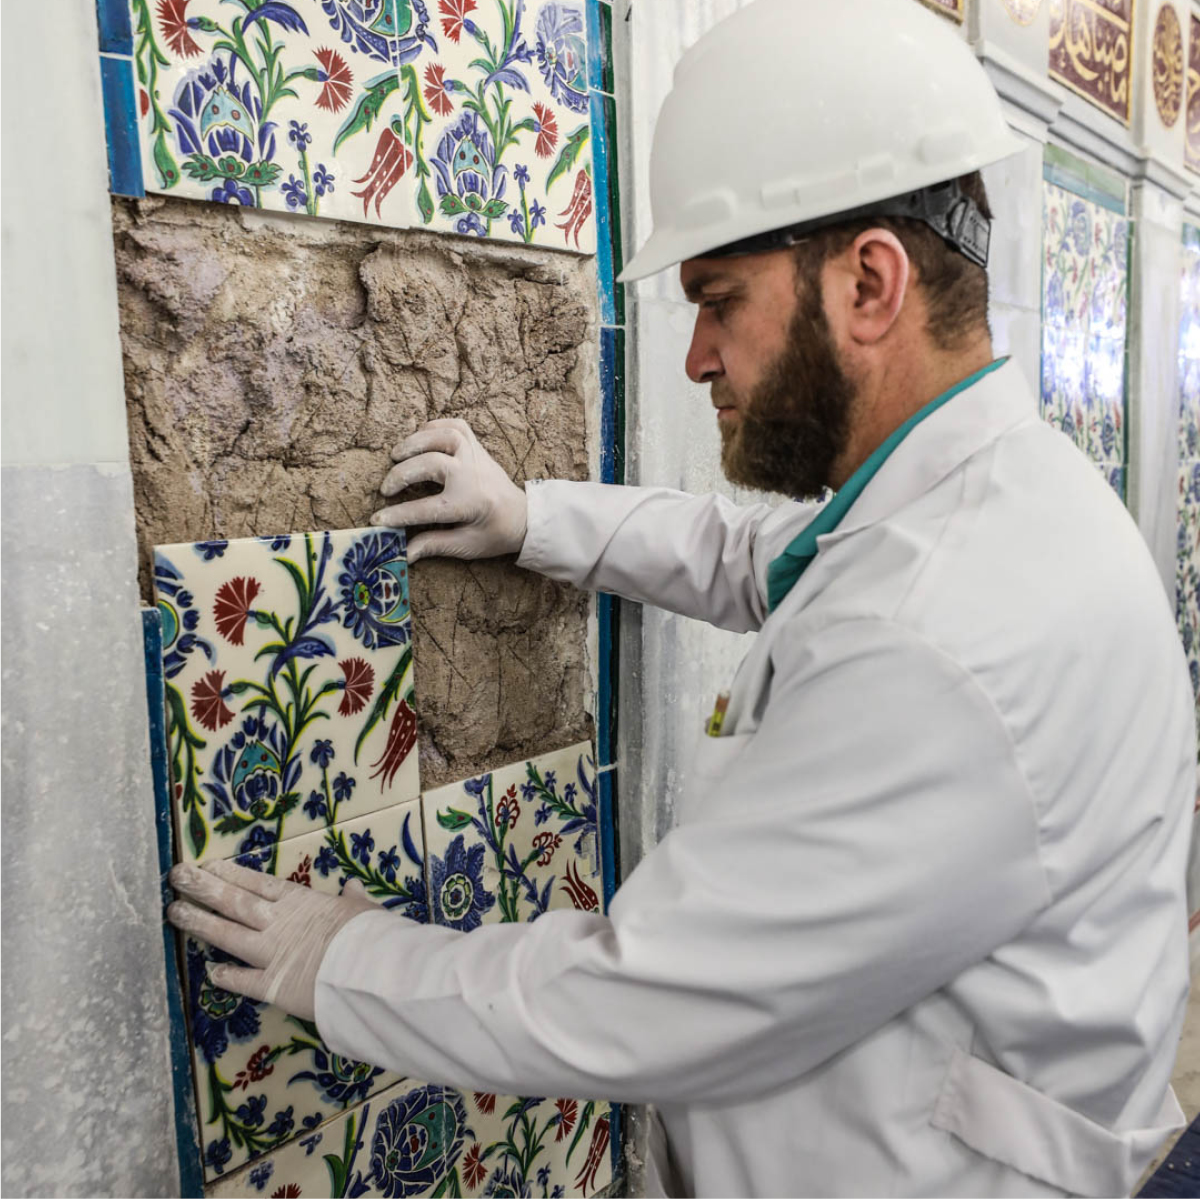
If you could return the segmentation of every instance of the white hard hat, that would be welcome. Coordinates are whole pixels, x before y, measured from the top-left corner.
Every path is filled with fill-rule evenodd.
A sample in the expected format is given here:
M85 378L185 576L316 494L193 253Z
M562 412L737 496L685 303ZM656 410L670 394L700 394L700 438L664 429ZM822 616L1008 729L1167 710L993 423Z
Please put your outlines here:
M997 96L981 65L955 29L913 0L757 0L711 29L681 58L655 128L649 169L653 232L619 277L627 282L758 235L840 215L957 178L1023 150L1024 144L1008 127ZM983 259L986 263L986 223L983 228Z

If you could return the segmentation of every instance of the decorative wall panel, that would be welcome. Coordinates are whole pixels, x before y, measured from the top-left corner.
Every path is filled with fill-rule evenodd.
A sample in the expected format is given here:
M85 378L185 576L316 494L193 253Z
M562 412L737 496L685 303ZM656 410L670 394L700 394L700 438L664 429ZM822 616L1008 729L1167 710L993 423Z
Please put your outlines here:
M1070 437L1102 470L1107 480L1124 500L1126 449L1126 348L1129 222L1124 216L1101 203L1068 190L1049 179L1044 183L1043 274L1043 335L1041 401L1043 418Z
M1184 262L1181 286L1181 319L1179 349L1180 404L1179 493L1176 592L1176 616L1200 712L1200 228L1184 226Z
M1049 0L1050 22L1050 74L1071 89L1125 124L1129 125L1132 78L1132 36L1134 0Z
M1193 13L1189 20L1188 51L1186 89L1186 99L1185 164L1192 170L1200 174L1200 17Z

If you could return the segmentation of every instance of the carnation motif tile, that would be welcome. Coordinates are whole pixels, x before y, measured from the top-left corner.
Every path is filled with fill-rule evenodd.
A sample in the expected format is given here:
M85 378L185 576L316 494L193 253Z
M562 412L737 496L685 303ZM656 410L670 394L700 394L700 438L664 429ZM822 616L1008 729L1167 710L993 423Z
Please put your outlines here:
M276 1197L407 1197L461 1194L452 1186L450 1162L457 1158L468 1135L463 1099L454 1091L411 1081L403 1081L372 1096L366 1103L318 1126L307 1136L281 1147L250 1166L208 1187L206 1195L214 1200L265 1195Z
M396 1081L395 1075L342 1057L325 1047L314 1024L288 1015L274 1006L223 991L207 981L207 965L230 960L228 956L189 937L185 941L187 1004L199 1101L205 1172L210 1180L298 1137L303 1145L321 1123ZM336 894L348 879L359 879L373 899L415 920L427 920L419 801L415 800L238 856L234 861L253 870L264 870L316 890Z
M523 1099L469 1091L460 1095L466 1112L466 1142L454 1165L459 1196L592 1196L607 1187L612 1180L611 1137L611 1112L608 1103L570 1099Z
M590 743L582 743L426 793L422 798L429 861L432 920L467 932L483 923L531 921L550 909L562 908L600 911L600 872L595 767Z
M412 211L412 155L406 134L420 115L417 69L436 49L423 0L193 0L130 0L135 28L134 48L146 189L197 199L399 227L409 224Z
M413 220L444 231L593 253L596 243L591 155L584 0L436 0L438 50L422 59L422 93L426 107L414 126L413 152L417 179Z
M178 860L204 860L269 849L280 841L414 797L419 791L404 531L374 529L173 545L155 548L155 585L164 627L164 655Z
M1048 181L1044 182L1043 269L1043 329L1041 407L1044 419L1067 434L1094 461L1117 467L1125 462L1125 384L1128 264L1128 220L1107 208Z

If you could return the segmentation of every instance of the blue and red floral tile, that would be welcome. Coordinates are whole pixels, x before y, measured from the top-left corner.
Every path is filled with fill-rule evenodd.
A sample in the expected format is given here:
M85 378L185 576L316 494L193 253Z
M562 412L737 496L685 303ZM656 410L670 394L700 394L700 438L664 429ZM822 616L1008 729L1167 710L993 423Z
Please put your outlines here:
M587 55L583 0L273 0L131 0L136 116L146 190L196 199L401 228L415 226L591 253L596 248L588 114Z
M599 835L594 759L586 742L420 796L405 539L401 530L367 529L161 546L154 552L169 762L176 861L222 859L333 893L355 878L377 902L410 918L471 930L486 921L530 921L553 908L600 909ZM513 1186L549 1194L589 1194L610 1179L610 1112L607 1104L470 1096L404 1081L376 1067L342 1058L324 1045L314 1024L211 985L207 967L225 956L193 939L182 940L183 973L205 1177L211 1188L229 1175L250 1195L278 1173L290 1195L418 1195L446 1187L463 1196Z

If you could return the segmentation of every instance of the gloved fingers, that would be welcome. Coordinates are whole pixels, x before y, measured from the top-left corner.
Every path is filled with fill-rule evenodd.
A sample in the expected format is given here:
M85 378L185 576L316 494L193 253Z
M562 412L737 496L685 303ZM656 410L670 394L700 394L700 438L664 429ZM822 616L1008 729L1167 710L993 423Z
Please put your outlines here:
M203 869L217 876L226 882L235 885L268 901L278 901L292 888L300 886L287 880L242 866L231 860L220 860L206 865Z
M208 969L208 977L214 985L227 991L252 997L257 1000L266 1000L269 985L265 971L228 964L213 964Z
M439 451L452 456L461 448L464 436L460 429L443 421L436 421L428 424L406 438L391 451L391 457L398 463L412 458L424 453Z
M242 885L242 875L233 876L235 881L230 881L211 867L201 868L191 864L180 864L172 868L168 876L170 884L179 894L229 918L255 929L264 928L271 920L270 903ZM227 864L256 880L262 877L258 873Z
M167 921L182 931L255 966L265 967L270 961L271 955L262 934L243 925L230 921L186 901L175 901L167 909Z
M444 493L410 501L384 508L374 513L371 518L371 524L399 527L427 524L456 524L472 519L474 514L461 505L454 505L447 502Z
M379 489L384 496L391 496L415 484L428 482L445 483L448 475L455 465L455 461L450 455L436 451L430 451L406 459L392 468Z
M446 557L463 560L477 557L464 533L457 533L453 530L440 532L423 532L411 538L407 544L407 562L412 564L428 557Z

